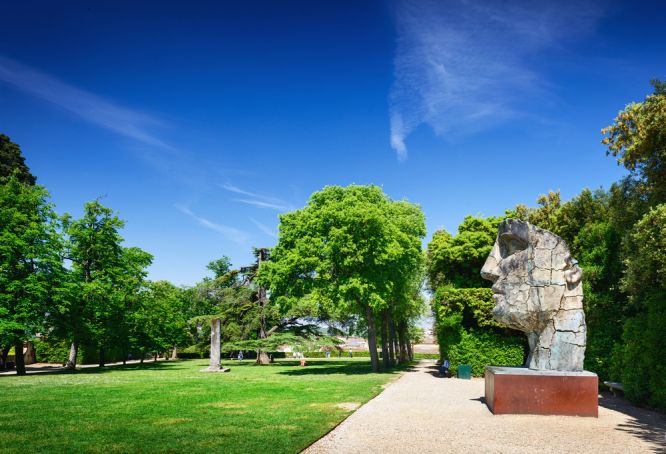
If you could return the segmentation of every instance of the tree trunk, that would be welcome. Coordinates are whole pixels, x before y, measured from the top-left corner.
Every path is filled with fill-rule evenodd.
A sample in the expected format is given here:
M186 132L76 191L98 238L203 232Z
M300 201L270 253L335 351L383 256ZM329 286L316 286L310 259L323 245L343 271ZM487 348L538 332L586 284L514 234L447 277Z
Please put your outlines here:
M259 335L259 339L267 339L266 326L266 322L265 317L263 313L264 309L264 303L260 303L261 309L260 322ZM264 351L258 348L257 353L256 364L264 365L266 364L270 364L270 359L269 355Z
M387 312L388 336L388 345L389 359L389 363L392 368L396 364L395 357L395 352L394 348L395 342L395 330L392 318L391 310L388 310Z
M15 358L15 363L16 371L17 375L26 375L25 363L24 359L23 350L23 343L20 338L16 337L14 342Z
M377 350L376 329L374 315L372 309L369 305L365 305L366 317L366 321L368 328L368 342L370 358L371 358L372 368L374 372L379 372L380 368L379 360Z
M389 351L388 344L388 317L387 312L388 312L385 308L381 313L381 337L382 359L382 367L387 370L390 366L390 360L388 352Z
M269 335L267 331L265 312L265 308L267 300L266 288L259 286L257 293L257 303L260 309L260 316L259 339L266 339ZM259 349L257 352L256 364L270 364L271 360L267 352L265 352ZM268 259L267 253L267 249L260 249L257 258L257 271L261 266L262 262Z
M403 321L398 324L398 338L400 349L400 357L399 355L400 362L407 362L408 358L406 344L406 340L405 325Z
M266 339L267 337L266 326L266 322L265 317L263 313L264 303L260 303L261 309L260 322L259 335L259 339ZM258 348L257 355L256 364L270 364L270 359L269 355L264 351ZM260 294L260 298L264 298L261 296Z
M140 360L140 364L143 365L145 356L145 349L142 349L141 352Z
M391 330L393 331L393 338L394 348L395 360L397 364L400 363L400 347L398 335L398 332L396 324L394 320L392 320Z
M412 345L410 339L407 338L406 347L407 345L407 352L409 361L413 361L413 352Z
M6 370L7 368L7 357L8 357L11 346L6 346L4 347L3 347L0 353L0 370Z
M74 370L76 366L78 351L78 346L76 341L72 341L70 348L69 358L64 366L68 369Z
M104 367L105 363L104 352L104 348L105 347L101 346L99 348L99 367Z
M172 349L171 355L171 359L178 359L177 351L177 347L175 344Z

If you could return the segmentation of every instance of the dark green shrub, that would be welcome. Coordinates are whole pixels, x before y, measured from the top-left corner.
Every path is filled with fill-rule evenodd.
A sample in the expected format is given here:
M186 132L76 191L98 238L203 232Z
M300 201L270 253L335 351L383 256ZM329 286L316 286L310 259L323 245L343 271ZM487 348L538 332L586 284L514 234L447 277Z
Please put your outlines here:
M36 358L37 362L54 363L64 364L69 357L70 345L67 341L61 340L54 340L44 337L34 339L33 343L35 350ZM79 362L82 360L83 356L79 354Z
M450 369L453 374L457 373L457 367L461 364L468 364L472 366L472 375L477 376L483 376L486 366L490 365L503 366L522 366L524 362L524 341L518 336L503 336L492 332L461 329L459 342L448 347L445 353L451 364Z
M635 403L646 404L664 410L666 406L666 365L663 359L663 353L666 349L666 294L657 292L646 300L648 310L646 314L640 314L626 322L623 340L621 371L621 380L624 386L627 398Z
M439 342L441 359L449 359L451 372L455 374L459 364L468 364L472 366L472 375L482 376L486 366L492 365L501 366L523 366L526 350L525 336L521 333L502 328L492 317L491 312L494 305L491 290L486 288L461 289L449 287L442 287L437 291L435 308L437 337Z

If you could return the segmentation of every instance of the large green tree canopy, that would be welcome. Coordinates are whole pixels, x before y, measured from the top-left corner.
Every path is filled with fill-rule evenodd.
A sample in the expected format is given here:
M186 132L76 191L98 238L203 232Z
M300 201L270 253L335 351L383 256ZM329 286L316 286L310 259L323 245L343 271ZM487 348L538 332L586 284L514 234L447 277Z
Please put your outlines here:
M629 104L625 109L618 114L613 124L603 129L604 138L602 142L608 146L608 153L618 157L618 162L623 165L644 184L644 189L656 203L666 202L666 83L656 80L653 82L654 92L646 97L644 101Z
M440 286L447 285L469 288L484 287L489 287L491 283L481 278L480 271L494 243L497 233L498 226L503 218L499 217L484 218L467 216L459 227L457 236L453 236L445 230L439 230L434 233L427 249L428 274L431 290L436 291Z
M25 163L25 159L21 152L19 145L11 141L8 135L0 134L0 177L8 177L15 173L19 181L30 185L34 185L36 181L35 176L31 174L30 170Z
M18 175L14 174L8 178L0 178L0 342L2 346L13 345L18 353L22 351L23 343L42 330L45 323L45 315L50 309L49 305L61 266L61 238L57 230L57 218L48 199L48 193L43 187L28 185L19 181ZM19 374L25 373L22 361L22 355L17 354L17 370Z
M375 326L374 315L398 302L400 296L413 290L414 275L420 272L422 259L421 240L425 233L425 219L420 207L404 201L392 201L379 187L351 185L347 187L330 186L312 195L306 207L280 216L279 242L272 252L272 259L261 267L260 278L270 286L271 296L278 304L287 308L302 305L309 307L313 314L320 313L344 314L355 313L364 316L368 325L370 341L372 345ZM372 364L377 368L375 356Z

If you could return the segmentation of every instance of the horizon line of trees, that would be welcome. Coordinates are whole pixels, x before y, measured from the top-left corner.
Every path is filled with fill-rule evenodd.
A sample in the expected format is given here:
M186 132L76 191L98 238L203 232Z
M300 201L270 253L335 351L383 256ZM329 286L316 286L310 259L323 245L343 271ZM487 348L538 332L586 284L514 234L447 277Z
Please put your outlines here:
M14 348L17 374L24 374L23 344L39 335L38 347L61 359L73 370L78 362L96 360L101 367L107 362L171 351L174 358L178 347L202 353L209 350L210 320L220 319L223 350L256 349L258 364L271 362L267 353L282 344L334 346L333 335L367 335L373 371L413 359L412 342L422 335L415 325L425 306L421 293L424 259L420 241L425 235L425 221L421 208L405 201L392 201L376 186L327 187L313 194L305 208L280 216L280 238L274 250L255 249L256 264L234 270L226 255L207 266L213 274L192 287L180 288L166 281L150 282L146 272L154 257L138 247L124 247L121 232L124 222L98 199L85 204L82 216L76 219L68 214L57 216L46 189L36 184L18 145L0 133L0 368L6 368L9 351ZM379 363L378 346L384 353Z

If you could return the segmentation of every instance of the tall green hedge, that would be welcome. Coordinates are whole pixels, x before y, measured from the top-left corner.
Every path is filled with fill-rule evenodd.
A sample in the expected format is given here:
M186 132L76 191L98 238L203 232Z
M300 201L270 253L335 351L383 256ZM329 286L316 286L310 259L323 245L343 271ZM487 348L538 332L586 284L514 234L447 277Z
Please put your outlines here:
M520 366L524 364L526 351L526 337L521 333L503 328L492 318L491 312L494 306L491 288L464 288L442 287L436 293L435 306L436 330L439 343L441 359L448 359L451 365L451 371L456 374L459 364L468 364L472 366L472 375L482 376L486 366L492 365L503 366Z
M524 361L524 340L517 336L504 336L493 332L478 330L469 330L461 329L458 342L445 347L445 355L449 360L451 365L450 369L453 374L457 373L458 364L468 364L472 366L472 375L477 376L483 376L486 366L490 365L503 366L521 366Z

